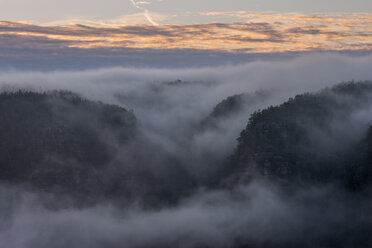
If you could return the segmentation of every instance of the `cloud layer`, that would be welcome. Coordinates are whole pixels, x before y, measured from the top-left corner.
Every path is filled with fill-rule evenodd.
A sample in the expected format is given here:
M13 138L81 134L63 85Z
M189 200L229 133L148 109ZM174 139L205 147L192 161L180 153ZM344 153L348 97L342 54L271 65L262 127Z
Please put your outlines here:
M216 67L208 67L196 69L157 69L123 68L119 67L95 70L73 71L36 72L18 71L6 71L0 72L0 86L5 89L12 88L27 88L35 90L45 90L66 89L81 94L87 98L120 105L128 109L132 109L143 127L145 135L150 140L153 147L157 147L171 156L182 159L191 159L184 165L201 169L208 168L210 164L205 165L205 155L212 152L218 160L226 156L234 149L239 132L244 128L251 113L256 110L280 103L298 93L311 92L330 85L349 80L368 80L372 78L370 67L372 56L360 57L352 57L340 55L324 54L314 54L290 60L280 61L254 62L246 64ZM236 94L259 91L257 90L274 90L275 94L266 99L250 105L239 115L231 119L226 119L222 126L222 130L211 130L194 136L195 125L208 116L215 105L227 97ZM177 83L177 79L183 80Z
M217 12L213 13L204 13L205 16L217 16L221 15L239 17L240 22L230 23L209 23L205 24L173 25L149 26L143 25L121 26L117 24L101 23L95 23L98 25L81 25L77 24L66 26L39 26L25 23L13 22L0 22L0 41L1 47L11 49L19 47L33 49L41 46L46 49L53 48L57 51L62 48L68 47L85 48L112 48L158 49L162 50L171 49L191 49L246 53L261 53L299 51L330 50L360 50L371 49L372 18L370 14L307 15L293 14L251 14L244 12ZM148 14L142 6L144 2L135 2L133 4ZM158 24L149 17L153 24Z
M347 80L367 80L372 78L372 56L354 57L331 54L313 54L291 60L254 62L246 64L192 69L150 69L117 67L91 70L42 72L6 70L0 72L0 86L2 90L27 89L38 91L65 89L76 92L87 98L120 105L133 110L139 121L142 135L134 147L122 151L123 161L135 161L149 172L156 173L159 182L172 189L184 182L180 178L190 174L197 180L202 180L234 149L239 132L244 128L251 113L255 110L278 104L298 93L311 92ZM77 247L81 248L110 247L232 247L241 243L250 244L254 247L303 247L326 246L349 247L369 236L372 224L370 210L371 203L369 199L359 199L333 188L309 188L297 191L289 196L279 191L276 187L265 181L256 181L249 185L240 186L232 191L218 190L208 190L200 188L174 206L157 209L143 209L135 203L124 209L115 208L108 203L93 207L50 209L42 203L51 199L55 205L64 200L57 197L32 193L22 189L0 185L0 243L9 248ZM254 92L258 90L271 90L270 98L248 105L240 114L219 123L220 130L207 130L195 134L195 128L212 110L215 105L228 96L245 92ZM168 173L175 166L183 167L182 172Z

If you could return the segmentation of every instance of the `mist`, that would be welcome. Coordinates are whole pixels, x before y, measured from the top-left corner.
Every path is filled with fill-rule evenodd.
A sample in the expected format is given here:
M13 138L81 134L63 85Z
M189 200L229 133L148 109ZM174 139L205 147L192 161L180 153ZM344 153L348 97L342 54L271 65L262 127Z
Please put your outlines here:
M322 188L310 188L297 191L294 195L288 196L266 181L257 181L247 185L239 187L232 191L201 191L184 200L176 207L153 210L144 210L135 206L124 209L118 209L109 205L102 205L82 209L68 208L57 211L46 208L40 204L40 196L30 193L2 187L1 198L2 225L0 233L1 244L8 248L37 247L123 247L192 247L235 247L241 244L249 244L254 247L286 247L291 246L314 247L314 245L334 245L338 247L349 247L358 241L362 247L368 244L369 231L372 226L370 210L371 201L343 193L332 187Z
M213 153L218 161L230 154L235 145L235 141L241 131L245 126L251 113L256 110L279 104L298 93L311 92L345 81L356 80L367 80L372 78L372 73L369 67L372 61L372 56L360 57L353 57L331 54L313 54L291 60L269 62L261 61L246 64L195 69L153 69L119 68L88 70L67 72L63 71L45 72L16 71L0 72L0 86L4 89L15 88L24 88L39 91L62 89L75 92L89 99L120 105L133 111L141 124L143 133L146 137L146 143L150 140L153 147L157 147L177 157L182 154L187 158L192 159L199 153L203 156L208 152ZM226 98L235 94L252 93L263 90L272 92L268 98L245 107L244 111L232 118L224 119L219 130L210 130L194 135L195 126L210 114L216 104ZM204 161L187 162L187 168L193 167L204 168Z
M174 69L108 68L90 70L45 72L14 70L0 71L0 86L3 91L13 91L21 89L39 92L58 90L67 90L75 92L88 99L118 105L133 112L138 122L138 132L131 142L121 144L115 143L113 136L105 136L106 141L118 151L114 161L125 171L135 171L134 181L149 173L153 179L152 183L173 200L168 204L156 204L152 207L142 203L148 195L142 192L141 180L132 188L134 197L124 204L107 201L83 207L64 203L69 199L49 192L39 192L24 186L4 185L0 186L0 246L12 248L36 247L238 247L245 245L256 247L317 247L324 246L349 247L356 244L362 247L370 244L368 233L372 227L372 215L368 210L371 204L368 198L341 190L331 182L325 186L304 187L289 193L266 179L259 177L248 184L242 183L227 189L211 187L209 183L225 164L236 147L239 134L245 127L251 114L255 111L280 104L297 94L317 91L344 81L360 81L372 79L372 56L354 57L331 54L312 54L285 61L260 61L244 64L215 67ZM372 121L372 105L370 101L346 118L336 115L330 124L335 129L334 133L324 133L310 125L307 129L317 142L315 146L328 147L343 143L354 142L350 136L350 129L358 133L357 138L361 138ZM216 120L214 127L202 128L203 120L209 117L216 105L229 96L245 93L253 95L266 91L267 97L261 97L243 106L238 112ZM68 118L82 118L77 115Z

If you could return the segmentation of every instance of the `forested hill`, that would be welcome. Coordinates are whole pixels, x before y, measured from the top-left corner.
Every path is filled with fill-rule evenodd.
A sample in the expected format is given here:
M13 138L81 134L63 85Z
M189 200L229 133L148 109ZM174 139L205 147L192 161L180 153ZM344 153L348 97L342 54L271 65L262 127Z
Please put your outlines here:
M227 119L236 117L236 115L241 114L250 106L254 106L259 103L261 103L267 100L272 92L266 91L260 90L262 91L257 91L253 93L243 93L230 96L220 102L215 106L210 114L206 118L202 120L201 125L201 129L218 128L219 121L222 121Z
M247 125L238 139L238 145L231 157L230 162L210 163L223 171L220 176L207 175L207 180L199 182L187 171L192 165L178 157L156 148L153 143L141 136L141 131L133 113L120 107L86 100L73 93L59 91L40 93L20 91L16 92L4 92L0 94L0 182L30 185L37 189L61 192L100 199L100 197L139 198L150 204L161 204L175 201L190 192L198 185L204 186L221 182L237 183L258 175L292 183L340 183L349 190L360 190L369 185L372 177L372 82L356 83L352 82L325 89L317 93L299 95L278 106L268 108L252 114ZM229 118L229 111L237 111L241 108L266 96L257 93L253 98L246 94L229 98L216 107L210 118ZM155 170L154 165L165 169ZM207 162L216 159L209 156Z
M135 135L136 119L132 113L120 107L86 100L71 92L58 92L40 93L19 91L17 92L4 92L0 94L0 181L11 183L26 183L45 190L57 189L74 193L103 192L103 187L108 164L115 158L117 148L129 141Z
M340 183L350 190L356 190L370 184L372 177L372 128L369 127L372 120L372 82L353 83L355 82L340 84L332 88L328 88L317 93L299 95L278 106L272 106L264 110L255 112L250 118L248 123L238 139L238 146L232 157L227 169L231 181L249 179L256 173L268 177L287 181L292 183L296 182L301 183L307 182L316 183Z

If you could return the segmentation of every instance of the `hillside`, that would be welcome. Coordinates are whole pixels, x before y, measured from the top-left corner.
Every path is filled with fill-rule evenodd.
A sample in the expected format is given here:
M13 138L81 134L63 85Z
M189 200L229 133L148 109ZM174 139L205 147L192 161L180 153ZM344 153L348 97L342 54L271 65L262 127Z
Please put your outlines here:
M314 94L305 94L299 95L278 106L272 106L264 110L255 112L250 118L248 123L238 139L238 146L232 157L227 170L229 175L236 180L243 180L243 177L251 177L257 173L271 178L283 180L293 183L340 183L349 189L358 189L370 183L372 164L370 158L371 131L367 132L369 126L372 120L371 110L372 82L352 83L339 84L332 88L323 90Z
M270 104L261 102L267 96L254 93L231 96L210 110L210 122L204 131L197 125L205 115L195 115L190 122L175 117L187 115L184 107L175 115L168 110L175 102L163 102L158 106L153 106L159 94L146 104L132 105L138 117L121 107L88 100L70 92L57 91L41 93L22 91L0 93L0 217L3 230L10 230L17 239L19 234L37 231L26 244L36 242L34 247L48 247L57 243L61 247L80 247L82 243L89 247L125 247L135 234L140 233L130 247L372 247L370 220L372 167L372 82L349 83L340 84L317 92L298 95L279 105L254 112L240 135L235 151L233 142L253 109ZM157 124L165 125L161 130L149 128L147 114ZM127 96L135 98L140 103L147 98L126 91ZM178 82L167 87L178 88ZM93 240L85 244L87 235ZM110 226L107 236L103 230ZM149 233L151 238L143 239ZM223 237L222 241L215 237Z
M249 109L250 106L254 107L258 103L263 102L270 97L270 91L259 91L252 93L245 93L233 95L228 97L217 104L206 118L202 120L200 125L202 130L212 128L217 129L221 121L226 121L226 119L233 118L238 115L244 113L245 109Z
M119 147L123 145L134 137L136 128L136 119L133 114L120 107L86 100L70 92L59 92L39 93L19 91L17 92L5 92L0 94L0 178L1 182L28 184L43 190L57 190L77 194L103 194L107 185L105 181L110 164L114 159Z

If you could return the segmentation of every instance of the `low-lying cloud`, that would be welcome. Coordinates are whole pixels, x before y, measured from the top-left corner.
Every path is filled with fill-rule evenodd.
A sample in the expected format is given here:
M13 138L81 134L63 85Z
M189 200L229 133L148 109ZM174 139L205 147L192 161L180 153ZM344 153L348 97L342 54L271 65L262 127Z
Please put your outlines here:
M369 244L368 232L371 228L370 201L338 190L334 186L305 188L288 195L267 181L257 180L248 185L240 185L231 190L211 190L203 184L219 167L232 152L236 145L236 138L247 123L250 114L256 110L279 104L298 93L313 92L343 81L372 79L372 56L354 57L331 54L313 54L291 60L254 62L245 64L194 69L148 69L119 67L92 70L40 72L10 70L0 72L0 87L4 90L28 89L33 91L70 90L90 99L119 105L132 110L138 119L140 134L134 142L123 148L117 160L134 167L141 166L155 175L165 188L176 188L176 194L182 191L183 178L190 177L195 181L193 190L176 201L174 205L161 206L155 209L144 209L137 201L127 205L124 209L107 202L90 207L78 209L72 206L51 209L45 202L51 199L58 203L60 199L11 186L0 186L0 219L0 243L10 248L39 247L232 247L250 243L253 247L286 247L290 245L308 247L334 245L338 247L347 247L361 241L361 245ZM251 93L268 90L269 96L244 107L242 111L221 121L216 129L200 130L200 125L218 103L227 97L236 94ZM353 119L365 121L370 109L366 113L357 111Z
M115 68L67 72L63 71L48 72L6 71L0 73L0 86L4 88L27 88L41 91L59 89L66 89L78 93L87 98L120 105L133 111L143 126L146 134L150 136L153 141L166 150L176 155L183 154L188 149L191 154L203 153L199 149L210 149L214 150L223 157L234 149L235 139L246 124L250 113L258 109L262 109L270 105L276 105L299 93L316 91L324 87L333 85L342 81L359 80L367 80L372 78L372 73L369 67L372 62L371 56L361 57L352 57L330 54L316 54L285 61L255 62L233 66L209 67L197 69L161 69ZM270 90L276 92L270 97L251 105L240 115L231 120L225 119L224 129L216 131L211 130L193 137L193 131L200 122L209 115L215 105L227 97L235 94L255 92L259 90ZM185 150L185 141L188 145Z
M6 247L11 248L36 247L40 248L49 247L123 247L198 247L237 247L241 244L249 244L253 247L266 247L291 246L314 247L333 244L340 248L355 244L355 240L363 242L368 241L368 231L372 227L371 216L368 210L371 204L369 200L363 200L330 188L312 188L300 191L291 196L285 196L267 182L255 182L250 185L238 188L233 191L218 191L200 192L182 202L179 206L157 210L142 210L136 207L120 210L105 205L84 209L66 209L55 211L43 207L38 200L39 196L29 193L13 193L14 189L1 187L1 199L2 225L0 231L0 242Z

